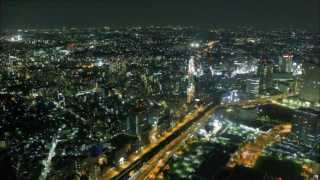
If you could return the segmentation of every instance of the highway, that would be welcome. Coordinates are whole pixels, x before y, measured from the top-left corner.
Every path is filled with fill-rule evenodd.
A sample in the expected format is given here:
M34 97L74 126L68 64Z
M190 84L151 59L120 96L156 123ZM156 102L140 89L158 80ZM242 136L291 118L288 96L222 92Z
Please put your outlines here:
M138 168L137 163L145 162L143 166L133 175L133 179L151 179L155 178L168 161L176 151L177 149L188 137L190 135L197 130L210 119L216 110L220 108L225 108L233 106L239 106L244 107L249 106L253 106L265 104L272 104L272 100L273 101L295 95L296 94L283 94L269 97L263 97L252 100L247 100L238 102L223 104L215 106L209 105L198 109L193 112L185 117L174 127L165 132L158 140L158 141L145 147L137 153L131 154L123 164L117 167L112 168L106 171L100 178L104 180L111 179L121 179L125 174L129 174L129 171ZM160 146L159 145L163 146L160 150L150 157L146 155Z
M158 147L163 144L166 144L166 141L171 140L178 131L184 128L194 120L195 120L197 116L204 110L201 108L199 108L186 116L174 127L165 132L158 140L157 142L150 144L144 147L139 151L130 155L129 156L125 162L117 167L112 168L108 170L102 175L101 179L119 179L119 177L122 177L124 173L128 173L126 169L132 169L132 166L136 166L138 161L145 158L149 153Z
M167 163L167 162L178 149L183 142L188 139L189 135L190 135L202 126L202 124L209 120L212 115L217 108L218 107L213 107L202 116L197 123L195 123L188 129L182 133L161 150L145 164L133 178L134 179L154 179L157 177L156 176Z
M156 178L172 156L183 142L187 139L189 135L196 131L212 117L214 113L217 109L230 107L233 106L249 106L265 104L272 104L271 100L272 101L294 95L294 94L285 95L284 94L278 95L270 97L266 97L258 98L254 100L250 100L242 101L235 103L230 103L226 104L218 105L214 107L207 107L208 109L205 114L188 129L177 137L161 150L146 163L136 174L133 178L138 180L143 179L154 179Z

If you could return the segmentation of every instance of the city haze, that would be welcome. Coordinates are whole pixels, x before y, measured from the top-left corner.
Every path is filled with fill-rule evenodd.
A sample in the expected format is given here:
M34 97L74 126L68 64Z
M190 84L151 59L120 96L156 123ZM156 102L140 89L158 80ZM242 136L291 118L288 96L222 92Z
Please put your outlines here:
M116 1L101 1L95 0L91 1L79 0L62 1L62 0L55 1L43 0L42 1L34 0L23 1L17 0L3 0L1 3L1 24L3 29L34 28L53 28L65 26L88 27L101 26L156 25L187 25L202 26L206 27L216 25L231 27L240 25L253 26L264 29L279 28L294 28L307 29L315 31L319 30L319 4L317 0L304 1L302 0L271 0L267 1L245 0L234 1L228 0L219 0L185 1L179 0L171 1L167 0L159 1L132 1L128 0Z

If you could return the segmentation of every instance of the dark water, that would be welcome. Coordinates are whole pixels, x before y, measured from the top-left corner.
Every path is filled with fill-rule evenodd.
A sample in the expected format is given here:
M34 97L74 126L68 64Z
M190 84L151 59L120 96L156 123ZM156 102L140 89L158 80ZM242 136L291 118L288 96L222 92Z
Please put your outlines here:
M269 157L263 156L258 159L254 168L254 169L270 176L277 177L286 177L283 179L294 180L301 180L303 179L300 175L302 169L301 165L289 160L279 160L273 157L267 156Z

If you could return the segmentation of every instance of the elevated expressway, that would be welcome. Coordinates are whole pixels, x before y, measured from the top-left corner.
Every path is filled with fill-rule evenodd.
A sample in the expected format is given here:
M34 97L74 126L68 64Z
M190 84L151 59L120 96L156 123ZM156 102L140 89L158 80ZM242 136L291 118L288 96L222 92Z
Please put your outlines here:
M128 177L139 180L142 179L154 179L172 156L178 148L188 137L190 135L197 130L204 124L212 117L216 110L222 108L226 108L234 106L247 107L253 107L258 105L271 104L277 100L286 98L290 96L294 96L296 94L282 94L273 96L256 98L256 99L240 101L238 102L215 105L210 104L199 108L194 111L186 116L180 121L178 122L176 126L168 130L159 138L157 142L150 144L137 153L131 154L123 164L117 167L112 168L103 173L100 179L104 180L111 179L127 179Z

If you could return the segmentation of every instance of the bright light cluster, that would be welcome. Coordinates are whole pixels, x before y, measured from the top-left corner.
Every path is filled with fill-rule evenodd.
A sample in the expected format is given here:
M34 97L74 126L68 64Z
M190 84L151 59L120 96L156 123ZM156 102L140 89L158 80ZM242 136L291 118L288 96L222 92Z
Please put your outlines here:
M15 35L8 39L8 41L13 42L18 42L23 40L22 35L18 34L19 35Z
M204 75L204 73L203 69L201 65L200 64L196 71L196 76L199 77Z
M201 44L197 43L194 42L189 45L193 48L199 48L201 46L199 45Z
M252 73L257 71L257 66L255 64L243 63L239 66L237 66L237 68L232 72L231 77L233 77L240 74L247 74Z
M240 100L239 92L236 90L231 90L233 91L229 91L231 92L226 95L227 96L222 97L222 102L224 103L228 103L239 102Z
M217 76L222 75L222 71L214 69L211 65L209 68L212 76L217 75Z
M304 74L303 73L303 69L302 64L293 63L293 75L295 76Z
M98 58L96 64L98 67L104 66L102 65L104 64L101 58Z
M191 75L195 75L196 73L194 59L194 57L192 57L189 59L188 66L188 74Z

